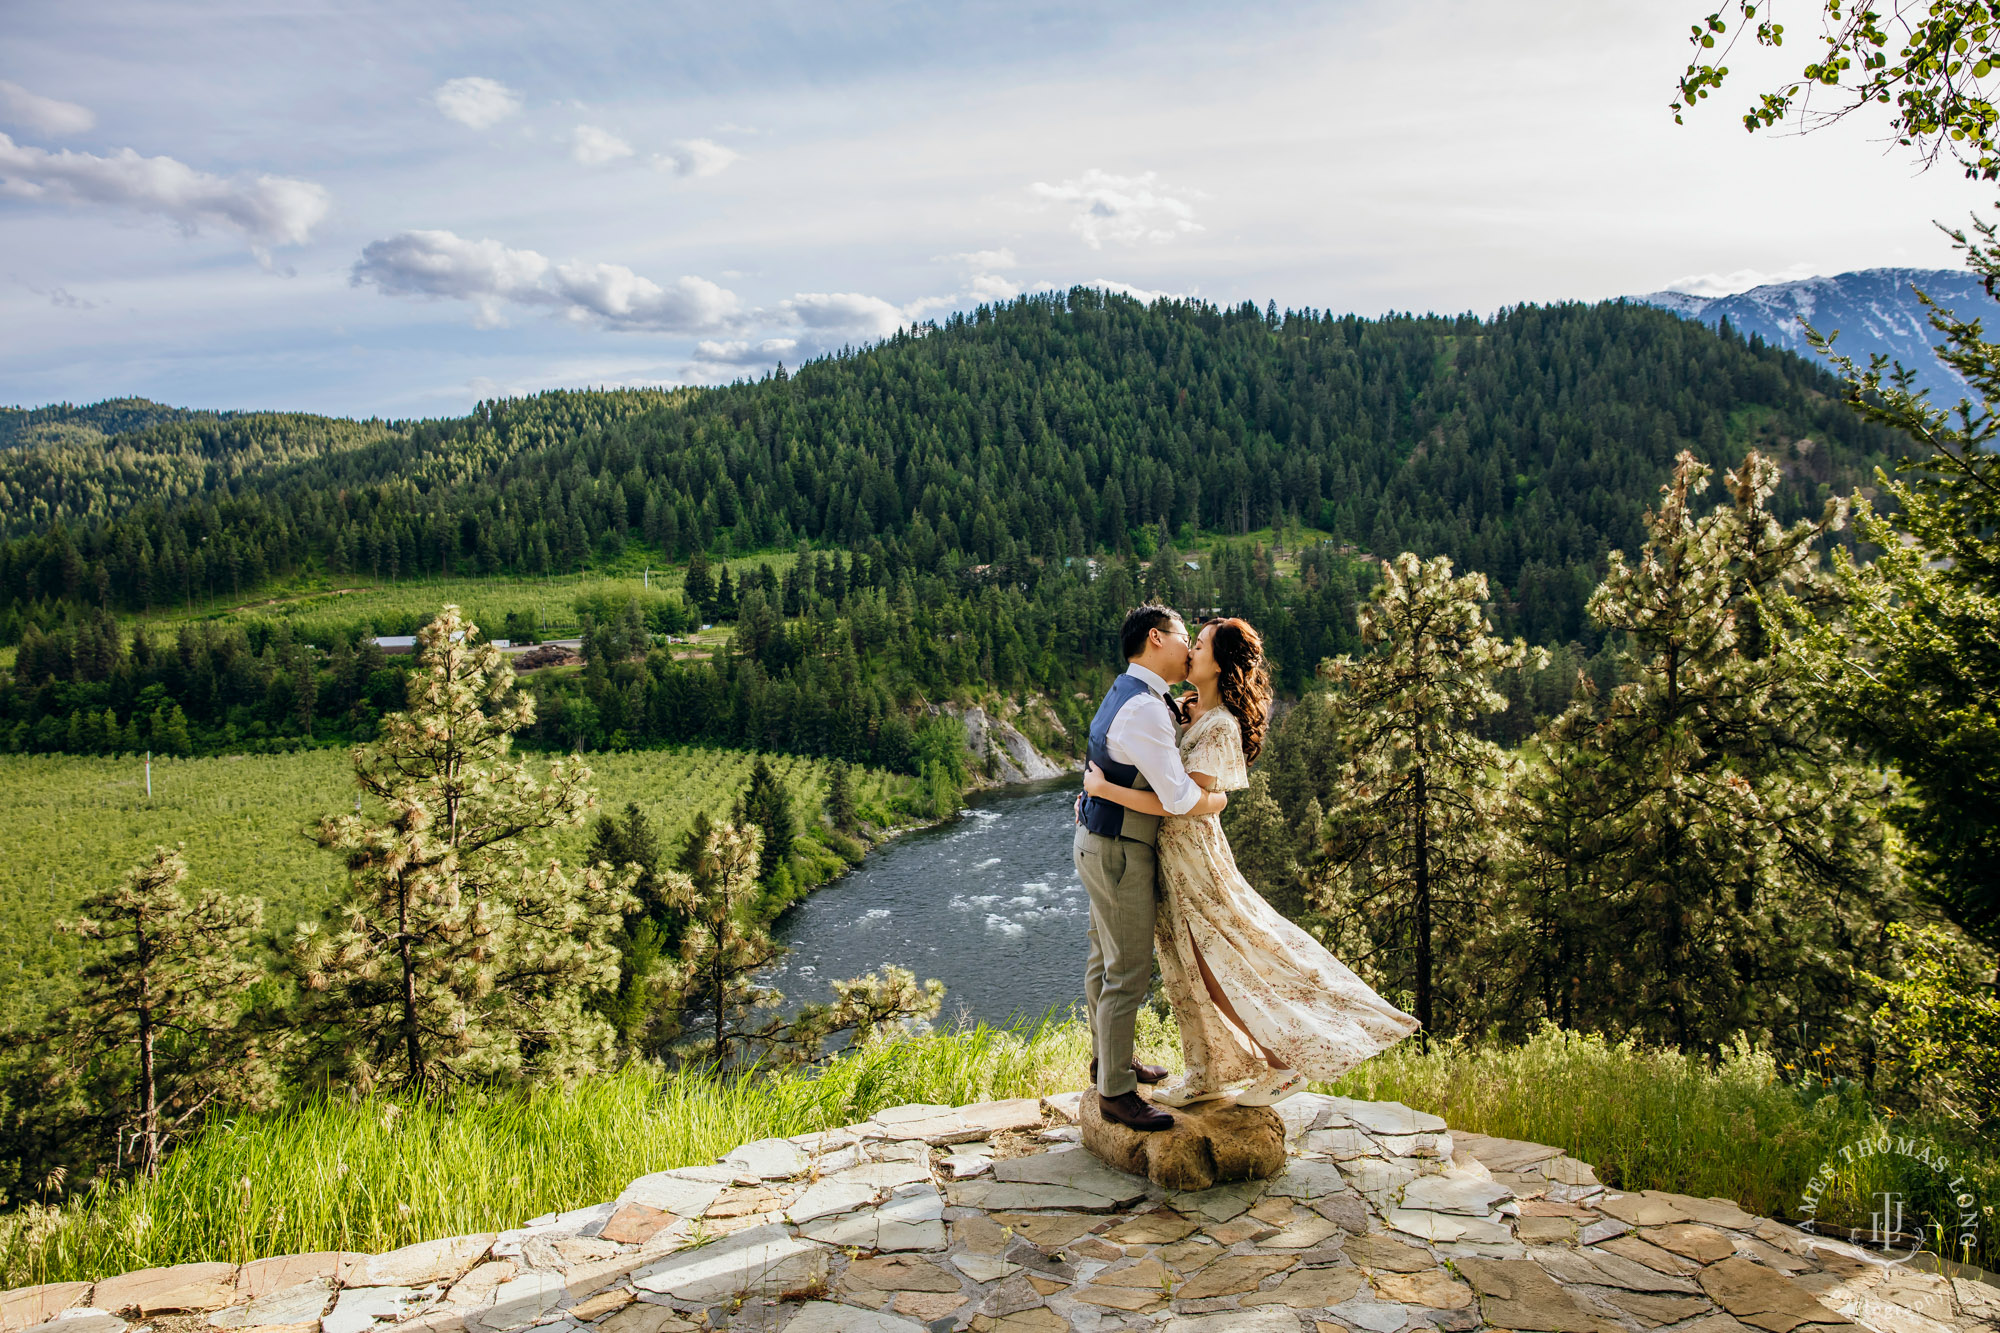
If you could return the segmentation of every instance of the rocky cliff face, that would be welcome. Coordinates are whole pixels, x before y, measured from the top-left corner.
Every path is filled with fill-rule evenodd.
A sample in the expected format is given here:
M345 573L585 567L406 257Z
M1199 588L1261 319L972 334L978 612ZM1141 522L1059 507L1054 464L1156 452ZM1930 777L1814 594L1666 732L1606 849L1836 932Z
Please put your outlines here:
M981 706L964 707L946 702L938 710L961 721L965 728L972 771L1002 785L1060 777L1070 771L1068 767L1046 756L1009 720L992 716Z

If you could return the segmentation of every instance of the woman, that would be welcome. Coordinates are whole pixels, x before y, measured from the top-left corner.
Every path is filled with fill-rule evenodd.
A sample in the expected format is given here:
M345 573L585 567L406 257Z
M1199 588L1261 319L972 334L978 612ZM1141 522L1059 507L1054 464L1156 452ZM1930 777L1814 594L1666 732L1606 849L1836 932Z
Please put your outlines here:
M1161 904L1156 920L1156 947L1165 986L1179 1025L1187 1073L1150 1094L1154 1102L1176 1107L1224 1095L1233 1082L1254 1079L1236 1098L1237 1105L1270 1106L1301 1091L1309 1080L1335 1078L1419 1028L1418 1021L1381 998L1299 927L1272 908L1240 873L1216 815L1167 817L1155 793L1112 785L1094 765L1086 769L1085 792L1145 813L1165 816L1156 840ZM1204 624L1191 653L1187 681L1195 688L1179 743L1187 772L1206 790L1236 790L1247 786L1247 765L1261 750L1271 692L1260 638L1243 619L1215 619Z

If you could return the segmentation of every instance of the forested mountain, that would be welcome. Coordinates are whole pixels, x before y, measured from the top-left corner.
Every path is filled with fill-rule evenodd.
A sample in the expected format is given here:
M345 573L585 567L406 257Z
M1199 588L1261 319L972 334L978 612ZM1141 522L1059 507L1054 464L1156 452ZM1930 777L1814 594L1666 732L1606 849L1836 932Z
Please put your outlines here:
M1764 285L1725 297L1705 298L1667 290L1633 298L1718 328L1725 321L1736 331L1818 361L1806 338L1806 324L1825 335L1839 334L1835 349L1865 369L1872 354L1883 354L1913 371L1919 388L1928 388L1937 402L1951 404L1967 394L1966 386L1933 354L1942 337L1929 325L1929 312L1912 292L1916 288L1959 317L1991 319L1999 313L1978 275L1964 270L1928 270L1880 268Z
M1365 551L1442 553L1495 579L1502 625L1548 643L1586 634L1582 607L1606 549L1637 544L1640 516L1680 447L1714 459L1754 441L1782 456L1788 473L1775 505L1788 516L1866 480L1893 445L1837 403L1831 378L1790 353L1631 304L1519 306L1492 317L1359 317L1131 299L1082 288L986 308L752 383L677 393L555 393L483 405L464 419L398 425L273 416L173 423L68 454L59 468L10 457L4 506L15 535L0 548L0 602L14 627L64 618L64 605L142 609L238 592L304 567L390 580L421 570L471 572L568 570L634 540L677 554L782 548L803 540L869 551L888 573L984 563L1014 570L1099 550L1129 550L1142 534L1246 531L1292 517Z
M140 430L159 423L207 415L138 398L118 398L81 406L65 403L30 409L0 406L0 449L49 443L86 442Z

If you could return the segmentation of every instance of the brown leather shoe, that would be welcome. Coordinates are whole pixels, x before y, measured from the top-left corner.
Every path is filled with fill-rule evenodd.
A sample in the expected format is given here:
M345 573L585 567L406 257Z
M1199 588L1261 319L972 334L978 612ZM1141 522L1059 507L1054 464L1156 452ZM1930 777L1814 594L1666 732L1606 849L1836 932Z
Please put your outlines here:
M1106 1119L1140 1132L1152 1132L1171 1129L1176 1122L1172 1115L1155 1107L1133 1091L1114 1097L1105 1097L1100 1094L1098 1101L1100 1111Z
M1130 1067L1138 1082L1144 1084L1157 1084L1167 1079L1170 1075L1170 1071L1163 1067L1144 1064L1135 1057L1130 1061ZM1097 1081L1098 1059L1093 1055L1089 1068L1089 1081L1093 1087Z

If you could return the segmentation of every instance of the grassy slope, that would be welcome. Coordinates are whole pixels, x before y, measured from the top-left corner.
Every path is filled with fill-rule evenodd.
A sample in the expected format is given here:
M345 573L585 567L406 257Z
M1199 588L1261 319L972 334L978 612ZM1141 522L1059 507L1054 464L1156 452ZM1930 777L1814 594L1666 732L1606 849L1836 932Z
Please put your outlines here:
M644 1172L711 1161L742 1141L838 1126L904 1101L959 1104L991 1097L1034 1095L1080 1086L1088 1047L1083 1029L1068 1022L1023 1035L976 1029L876 1046L838 1061L822 1075L724 1081L636 1068L560 1090L468 1100L454 1107L398 1106L383 1101L313 1102L286 1112L222 1122L172 1157L157 1180L85 1194L58 1211L0 1214L0 1287L102 1276L147 1266L198 1260L233 1260L333 1248L377 1252L421 1239L498 1229L546 1211L599 1203ZM1754 1212L1794 1215L1807 1179L1843 1146L1885 1134L1938 1136L1982 1202L2000 1199L2000 1155L1930 1123L1881 1120L1856 1097L1816 1096L1779 1081L1768 1059L1740 1054L1711 1069L1698 1060L1550 1033L1511 1051L1407 1044L1369 1062L1327 1090L1400 1101L1445 1115L1455 1127L1560 1144L1618 1186L1732 1197ZM1824 1226L1866 1225L1875 1189L1904 1192L1915 1218L1939 1198L1937 1181L1864 1156L1843 1169L1821 1205ZM1147 1011L1141 1015L1141 1054L1177 1064L1173 1030ZM1996 1248L1989 1217L1975 1261L1993 1266Z
M58 993L75 960L75 943L53 931L86 893L106 884L160 843L184 842L193 881L266 900L266 924L288 932L292 922L334 900L344 875L336 859L303 836L317 817L352 806L352 769L346 752L326 750L299 754L154 761L152 799L145 794L143 765L139 760L0 755L0 890L0 1013L0 1019ZM746 784L753 756L743 752L691 748L589 755L602 809L616 810L636 800L669 838L682 834L699 808L723 815ZM792 791L800 814L812 819L820 810L825 764L779 755L771 760ZM884 805L911 780L883 772L868 772L856 786L861 805ZM566 860L581 855L587 832L580 828L563 832L557 847ZM543 768L543 759L529 755L530 773Z

